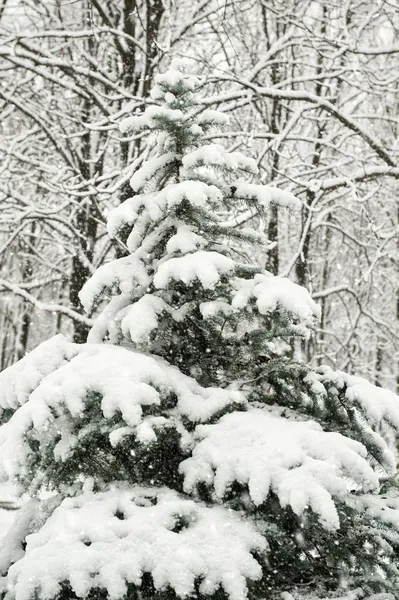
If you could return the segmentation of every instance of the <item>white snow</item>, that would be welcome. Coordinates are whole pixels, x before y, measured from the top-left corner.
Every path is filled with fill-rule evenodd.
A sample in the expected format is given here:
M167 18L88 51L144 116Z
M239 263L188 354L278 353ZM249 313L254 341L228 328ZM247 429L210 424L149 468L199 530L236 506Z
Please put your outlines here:
M166 217L168 212L174 207L185 201L197 208L206 209L221 202L222 195L219 189L215 186L211 186L201 182L195 181L188 180L175 184L170 184L166 186L159 192L151 192L134 196L128 199L121 204L110 211L107 218L107 227L110 237L115 237L123 226L128 225L132 225L141 217L140 213L144 209L151 221L157 222Z
M167 287L171 281L182 281L185 285L191 285L196 279L200 282L204 289L214 289L219 282L221 277L229 272L234 271L236 264L233 260L217 252L209 252L200 250L180 257L168 259L159 266L153 281L155 286L159 289Z
M204 319L209 319L216 316L217 314L221 314L226 316L231 314L234 310L229 303L223 300L217 300L213 301L205 302L200 304L200 311Z
M186 254L194 252L199 249L203 249L207 246L208 242L204 237L197 234L191 228L184 224L178 225L177 226L176 234L171 237L167 243L166 249L169 255L175 253L179 252L183 254Z
M236 279L235 284L236 291L233 297L232 304L233 308L241 310L247 307L251 300L255 300L259 313L265 315L278 309L282 309L297 318L299 322L296 325L298 332L303 335L307 334L308 328L313 326L315 319L320 319L320 308L314 301L306 289L290 281L289 279L272 275L268 273L256 274L252 280Z
M195 123L191 125L190 126L188 129L193 136L202 136L204 132L202 127L201 127L197 124Z
M264 208L268 208L271 203L284 207L295 208L301 208L301 201L290 192L266 185L260 185L243 182L238 182L234 184L236 188L235 197L249 201L253 200L261 204Z
M129 198L108 212L107 217L107 231L110 238L114 238L125 225L132 225L138 217L138 213L137 210L139 207L137 200L137 195Z
M158 328L159 320L159 316L165 312L172 312L172 310L163 299L153 295L146 294L136 302L130 306L121 320L121 327L124 334L129 334L130 338L133 342L138 344L149 337L152 331Z
M96 271L83 287L79 294L79 298L86 312L90 312L98 298L100 298L105 289L116 291L130 297L138 289L145 290L151 282L151 278L148 274L145 264L136 255L130 255L105 264L97 269Z
M194 593L194 583L201 578L200 592L207 595L222 587L231 600L245 600L247 593L247 579L258 580L262 574L261 568L250 551L265 552L267 548L266 541L250 522L241 520L241 515L220 507L209 508L199 503L182 499L172 490L116 487L101 493L88 492L74 498L65 499L48 520L39 532L28 536L26 554L9 570L8 599L29 600L39 595L44 600L50 600L59 594L62 582L69 582L77 597L85 597L92 590L105 588L111 600L117 600L126 596L128 583L140 586L144 573L151 573L157 591L171 587L182 599ZM181 522L184 526L173 531Z
M393 536L399 532L399 497L396 490L393 490L387 494L379 495L365 494L352 498L350 504L356 511L364 512L381 523L389 527L392 531Z
M172 109L165 106L150 106L146 109L145 113L151 122L158 126L160 125L159 120L162 119L166 119L170 121L180 121L184 120L184 113L179 109ZM173 100L172 98L169 99Z
M149 121L146 115L143 114L138 116L131 116L124 119L119 123L119 129L122 134L129 132L138 132L149 127Z
M399 430L399 396L388 390L375 386L363 378L347 374L341 371L334 371L329 367L324 365L308 375L307 380L318 395L322 406L326 397L328 388L330 396L342 397L338 404L338 410L354 430L354 436L359 435L358 431L363 431L365 435L379 452L378 461L379 468L385 469L387 475L391 476L396 473L397 467L398 451L396 441Z
M201 113L197 119L198 125L211 125L217 127L223 127L227 125L229 121L229 117L225 114L218 110L206 109Z
M243 170L255 174L259 173L255 160L245 156L239 152L229 152L222 146L218 144L207 144L185 155L182 160L183 166L189 174L194 169L204 165L212 167L223 167L232 171Z
M162 171L168 166L176 160L177 156L175 153L171 152L153 158L145 162L143 166L135 172L130 181L130 184L134 191L139 191L143 190L150 180L154 177L155 173Z
M87 343L102 343L106 340L113 344L118 344L120 340L120 316L127 307L131 305L132 300L129 296L122 294L112 297L99 314L97 315L93 325L90 330L87 339Z
M226 406L238 403L245 406L245 397L237 391L202 387L193 379L182 374L179 370L160 359L108 344L88 344L80 346L80 352L72 360L44 378L30 395L29 399L0 429L0 474L13 480L18 474L24 473L31 451L26 441L26 435L34 428L35 437L42 449L54 446L54 460L65 460L79 442L79 435L76 431L76 419L80 419L87 409L87 402L93 401L93 394L87 396L90 392L98 394L98 409L105 419L104 424L110 436L113 430L126 426L137 428L143 421L142 406L161 406L163 397L173 394L177 399L176 407L170 411L170 425L184 417L196 422L206 421ZM119 424L110 426L106 423L115 416L119 417ZM92 428L96 429L97 423L93 422Z
M378 427L385 421L389 425L397 431L399 431L399 396L390 390L375 386L365 379L357 376L349 375L341 371L333 371L329 366L324 366L319 369L317 377L323 384L332 383L339 390L346 386L345 397L354 405L360 407L365 414L370 425Z
M216 497L221 500L234 481L247 486L254 505L261 505L271 490L276 494L282 506L290 505L295 513L299 515L308 507L319 515L326 529L333 530L339 528L339 518L333 499L345 497L356 485L367 491L378 487L378 478L367 461L367 451L363 445L337 433L324 432L319 425L311 421L300 422L273 416L264 411L253 409L247 412L235 412L224 416L215 425L199 425L196 429L197 443L191 457L182 462L180 468L185 478L184 489L190 494L200 482L214 486Z
M0 407L4 409L12 408L16 409L27 401L30 393L34 390L47 375L51 373L70 360L78 351L78 345L70 342L61 333L46 341L29 353L19 361L6 369L0 373Z
M187 60L181 59L174 59L171 64L169 69L163 73L157 74L154 79L156 86L161 86L165 88L172 88L179 86L186 90L194 90L200 85L200 79L194 75L188 75L184 72L190 68Z
M164 101L166 101L166 95L170 92L165 92L165 90L159 85L155 84L152 88L150 94L151 98L155 101L159 102Z
M206 209L213 205L217 205L222 199L222 195L219 189L213 185L208 185L202 182L189 179L176 184L172 184L165 187L161 194L165 196L166 204L168 208L181 204L183 200L187 200L188 203L196 207Z
M175 87L180 84L185 83L185 79L183 73L177 68L170 68L164 73L159 73L154 77L155 85L164 87L171 88Z
M54 494L46 500L39 501L37 498L30 499L24 503L17 513L13 512L14 521L2 540L0 552L0 573L6 573L10 566L15 562L22 558L24 554L23 543L25 542L26 536L42 526L55 507L61 503L62 497ZM7 588L7 577L0 577L0 589L3 593Z
M119 129L123 135L128 132L136 132L136 133L145 129L154 129L160 127L160 119L165 118L172 120L179 121L184 119L183 111L160 106L149 106L142 115L128 117L122 120L119 124Z

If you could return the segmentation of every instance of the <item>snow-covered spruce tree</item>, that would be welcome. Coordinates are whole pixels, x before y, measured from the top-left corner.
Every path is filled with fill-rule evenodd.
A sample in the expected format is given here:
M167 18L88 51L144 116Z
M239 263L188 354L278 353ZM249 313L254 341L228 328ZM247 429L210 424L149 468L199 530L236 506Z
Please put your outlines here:
M131 254L101 267L82 290L81 299L88 311L100 311L87 344L72 344L60 335L48 341L0 375L0 400L4 419L0 431L0 468L2 476L16 482L31 496L1 546L2 591L7 600L100 599L227 598L231 600L329 597L394 599L398 597L399 498L395 484L396 463L393 442L399 426L399 398L362 380L323 368L315 371L275 352L280 341L308 335L319 310L306 291L286 279L270 275L245 260L245 247L264 242L255 232L233 226L245 211L265 212L270 201L287 207L298 203L292 194L241 180L257 174L254 161L203 140L210 130L226 125L223 113L200 109L199 80L174 68L156 78L151 104L141 116L133 116L122 123L122 132L148 130L157 137L158 153L132 176L133 196L108 214L109 234L124 239Z

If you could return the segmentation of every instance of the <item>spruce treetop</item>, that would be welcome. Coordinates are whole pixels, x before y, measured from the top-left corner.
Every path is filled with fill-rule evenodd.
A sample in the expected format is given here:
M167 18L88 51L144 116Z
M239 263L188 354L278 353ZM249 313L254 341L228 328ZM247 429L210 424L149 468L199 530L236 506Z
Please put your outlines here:
M133 342L136 348L162 356L185 373L192 374L204 385L225 384L245 375L247 380L252 372L253 357L273 352L275 339L307 334L320 312L306 291L286 279L274 277L248 261L244 262L237 246L248 244L265 244L265 239L253 230L229 226L227 218L252 208L262 215L271 202L284 206L298 206L298 200L288 192L242 181L242 177L257 175L256 162L238 152L229 152L220 145L206 142L206 135L212 130L226 127L227 118L222 112L211 110L201 111L200 80L173 68L164 74L156 76L151 96L156 104L148 106L142 115L128 118L120 125L123 132L149 131L156 137L157 153L132 175L131 184L135 194L108 215L108 230L111 237L124 232L130 256L102 267L84 287L80 297L89 312L104 295L105 290L111 291L112 299L105 307L88 340L100 342L106 339L118 344Z

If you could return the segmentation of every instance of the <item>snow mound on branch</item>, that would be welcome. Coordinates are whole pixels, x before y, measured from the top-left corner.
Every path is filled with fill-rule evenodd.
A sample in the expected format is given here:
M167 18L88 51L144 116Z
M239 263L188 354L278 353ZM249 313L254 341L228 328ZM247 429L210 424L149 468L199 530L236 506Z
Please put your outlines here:
M145 113L151 122L158 121L158 126L160 120L168 120L174 122L178 122L184 120L184 114L182 110L178 109L172 109L166 106L150 106L146 109Z
M88 344L80 346L80 352L69 362L43 379L25 404L15 412L9 422L0 427L0 473L13 480L28 464L32 451L26 440L27 435L33 430L38 453L47 451L52 447L55 461L65 461L79 443L79 432L76 427L76 421L84 416L87 411L93 411L93 402L106 421L104 425L111 437L113 430L126 426L139 436L142 432L141 427L144 422L144 429L148 429L148 424L143 415L143 407L162 407L162 401L175 398L175 407L166 412L171 426L183 417L195 422L205 422L215 414L232 404L246 405L244 396L236 391L202 387L193 379L184 375L165 361L116 346L100 344ZM94 431L98 425L94 419L93 426ZM120 422L114 423L116 416Z
M136 116L130 116L122 120L119 124L119 131L123 134L130 132L138 132L149 127L149 123L147 118L144 114Z
M131 306L128 309L126 314L121 320L121 327L122 331L125 335L129 333L130 339L135 343L139 343L150 335L153 330L157 329L159 322L159 316L163 313L173 313L173 310L163 299L153 295L146 294Z
M173 206L181 204L182 200L186 200L193 206L206 209L211 202L215 204L221 201L222 195L220 191L216 186L207 184L199 181L186 180L176 184L172 184L166 187L161 193L165 196L167 208L172 208Z
M333 384L337 390L341 390L345 389L345 396L352 404L362 411L371 425L378 427L384 422L389 425L397 431L399 431L399 396L390 390L375 386L365 379L357 376L349 375L341 371L333 371L329 366L323 366L318 369L317 379L324 384Z
M392 594L384 592L365 596L365 594L362 588L357 588L349 591L336 591L335 594L340 593L339 597L335 595L331 594L327 597L323 596L323 598L308 591L304 592L296 591L294 596L289 592L281 592L281 600L396 600Z
M161 315L168 314L177 322L182 322L190 308L190 303L186 303L180 309L174 309L161 298L155 295L146 294L136 302L124 309L118 317L121 321L121 327L122 331L125 335L129 334L130 339L134 344L139 344L147 340L152 332L158 328L159 324L159 318Z
M134 196L129 198L108 212L107 217L107 233L111 239L115 238L123 227L127 225L132 225L136 220L138 216L137 207L137 200L138 196Z
M365 443L369 443L372 448L371 454L376 457L378 463L386 472L390 476L396 474L398 453L396 438L399 431L399 396L391 391L376 386L361 377L353 376L340 371L333 371L329 366L320 366L314 374L309 374L307 379L312 382L312 386L324 386L324 397L328 389L329 397L335 397L339 412L358 433L362 431Z
M186 180L177 184L169 184L162 191L137 195L128 199L121 204L110 211L107 218L107 229L110 237L115 237L120 230L126 225L133 225L137 220L141 210L145 209L152 221L158 221L166 216L170 209L181 204L183 201L187 201L192 206L206 210L210 204L216 204L220 202L222 198L222 194L216 186L210 185L197 181Z
M173 121L178 122L184 121L185 117L184 113L180 110L162 106L153 106L148 107L142 115L128 117L122 120L119 125L119 129L123 135L124 134L130 132L136 132L137 133L143 130L149 129L149 130L161 128L162 130L162 122Z
M229 303L224 300L217 300L201 303L199 307L202 315L205 320L212 318L218 315L228 316L232 314L234 311Z
M213 126L221 128L227 125L229 121L229 117L225 114L220 111L216 110L209 109L205 109L199 116L197 120L198 124L208 126Z
M236 267L235 261L217 252L200 251L177 258L172 258L162 263L158 268L153 280L155 287L159 289L166 288L170 282L177 281L181 281L187 285L192 284L195 280L199 280L204 289L214 289L220 280L221 276L233 271Z
M79 294L79 298L86 312L90 312L98 299L102 294L105 289L114 290L117 288L119 292L127 296L131 296L135 289L140 288L145 289L150 285L151 279L149 276L144 262L134 255L128 256L112 261L100 267L85 284Z
M0 574L6 573L11 565L22 558L25 554L24 545L25 540L28 535L42 526L54 509L60 504L63 499L61 495L53 495L49 499L40 501L37 498L28 500L18 511L14 521L2 540L0 551ZM0 588L1 592L7 591L3 587L6 578L0 578Z
M176 233L168 240L166 247L168 254L172 254L178 252L185 254L192 253L199 249L203 249L209 243L204 237L197 234L188 226L184 224L179 224L176 229Z
M350 505L358 512L363 512L374 519L378 522L388 527L392 536L393 540L397 539L397 534L399 531L399 496L397 490L392 490L386 494L379 495L365 494L351 500Z
M230 152L221 145L217 144L208 144L197 149L185 155L182 159L183 167L188 173L193 169L203 166L218 168L219 167L228 169L232 171L242 170L254 174L258 174L258 168L255 160L245 156L239 152Z
M261 204L266 208L272 203L283 207L300 208L301 204L300 200L294 196L291 192L285 191L274 187L263 185L252 184L241 182L235 184L236 189L234 195L247 201L254 201Z
M0 408L5 409L11 408L15 409L27 401L31 392L35 389L44 378L64 364L77 354L79 346L67 340L62 334L58 334L40 345L15 364L4 370L0 375Z
M155 83L155 87L160 86L165 89L178 87L186 91L193 91L200 85L200 79L195 75L188 75L187 71L189 72L191 69L190 61L188 59L174 58L168 70L163 73L157 74L154 79Z
M265 540L252 524L242 520L241 515L220 507L209 508L201 504L179 498L175 492L164 489L155 494L153 490L115 488L101 493L86 493L74 498L65 499L38 533L28 536L25 556L9 569L9 597L18 600L29 600L38 596L44 600L52 600L62 591L62 584L67 582L78 597L86 597L91 590L106 589L110 600L117 600L127 596L127 584L141 585L143 574L151 574L156 590L172 588L179 597L184 598L194 594L196 583L200 581L200 593L208 595L222 587L231 600L244 600L247 596L246 579L261 579L262 569L250 552L265 552L267 546Z
M252 280L237 279L235 283L236 291L232 300L232 307L238 310L241 310L248 306L251 300L255 300L259 313L264 315L274 311L280 308L298 318L299 322L297 326L299 333L306 333L307 328L314 324L314 320L320 318L320 308L314 301L306 289L292 282L289 279L265 273L267 274L256 274Z
M304 422L292 421L270 415L263 411L255 409L244 413L237 412L226 415L213 425L199 425L196 429L197 443L191 457L182 462L180 468L185 477L184 488L189 493L201 482L214 486L216 497L221 499L235 481L242 485L247 485L251 499L258 506L265 501L270 491L276 494L282 506L290 506L298 516L309 508L319 515L327 530L336 530L339 526L339 517L332 497L344 498L355 485L367 490L377 488L378 478L366 460L367 452L363 445L337 433L324 432L319 425L311 421Z
M155 157L145 162L143 166L135 172L130 181L130 184L134 191L138 191L142 190L158 171L163 170L169 165L175 161L178 156L174 153L170 153Z

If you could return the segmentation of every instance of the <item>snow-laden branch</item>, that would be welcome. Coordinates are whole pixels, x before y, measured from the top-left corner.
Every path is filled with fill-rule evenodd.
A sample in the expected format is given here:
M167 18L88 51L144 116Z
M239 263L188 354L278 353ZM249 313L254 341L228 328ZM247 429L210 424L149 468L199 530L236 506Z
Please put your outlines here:
M321 179L317 184L320 190L333 190L340 187L351 185L353 182L358 181L358 182L370 179L382 177L388 177L396 179L399 179L399 167L381 166L369 166L365 165L365 166L355 170L352 170L348 176L325 178L327 179Z
M358 293L352 288L345 284L341 284L327 289L312 293L312 297L314 300L327 297L328 296L345 292L351 295L355 300L358 306L360 313L376 324L383 328L388 334L396 339L399 339L399 334L395 332L391 324L376 316L369 311L364 308L359 297Z
M121 38L138 47L143 53L145 50L138 40L125 32L111 27L101 26L96 26L96 29L84 29L76 31L66 29L58 30L45 30L34 32L30 31L24 32L19 32L17 36L13 36L5 40L4 43L15 43L22 39L32 39L55 38L80 39L81 38L95 37L106 34L110 34Z
M11 292L14 294L23 298L37 308L41 310L53 313L60 313L74 320L90 327L93 325L93 320L69 308L59 304L47 303L40 301L31 294L17 285L0 278L0 290L2 288Z
M317 299L324 298L332 294L338 293L346 291L352 295L357 297L357 295L354 289L345 284L341 284L343 285L338 285L327 289L312 293L312 297L313 299Z
M265 97L273 99L288 100L306 102L325 111L333 116L348 128L360 136L377 154L387 165L393 168L397 167L395 162L379 140L370 134L365 127L361 126L352 118L339 109L331 102L327 99L304 90L285 90L272 87L257 86L247 79L238 79L233 80L240 85L243 89L211 97L204 101L204 105L217 104L247 97L249 102L257 97ZM219 77L228 81L233 81L230 77Z

